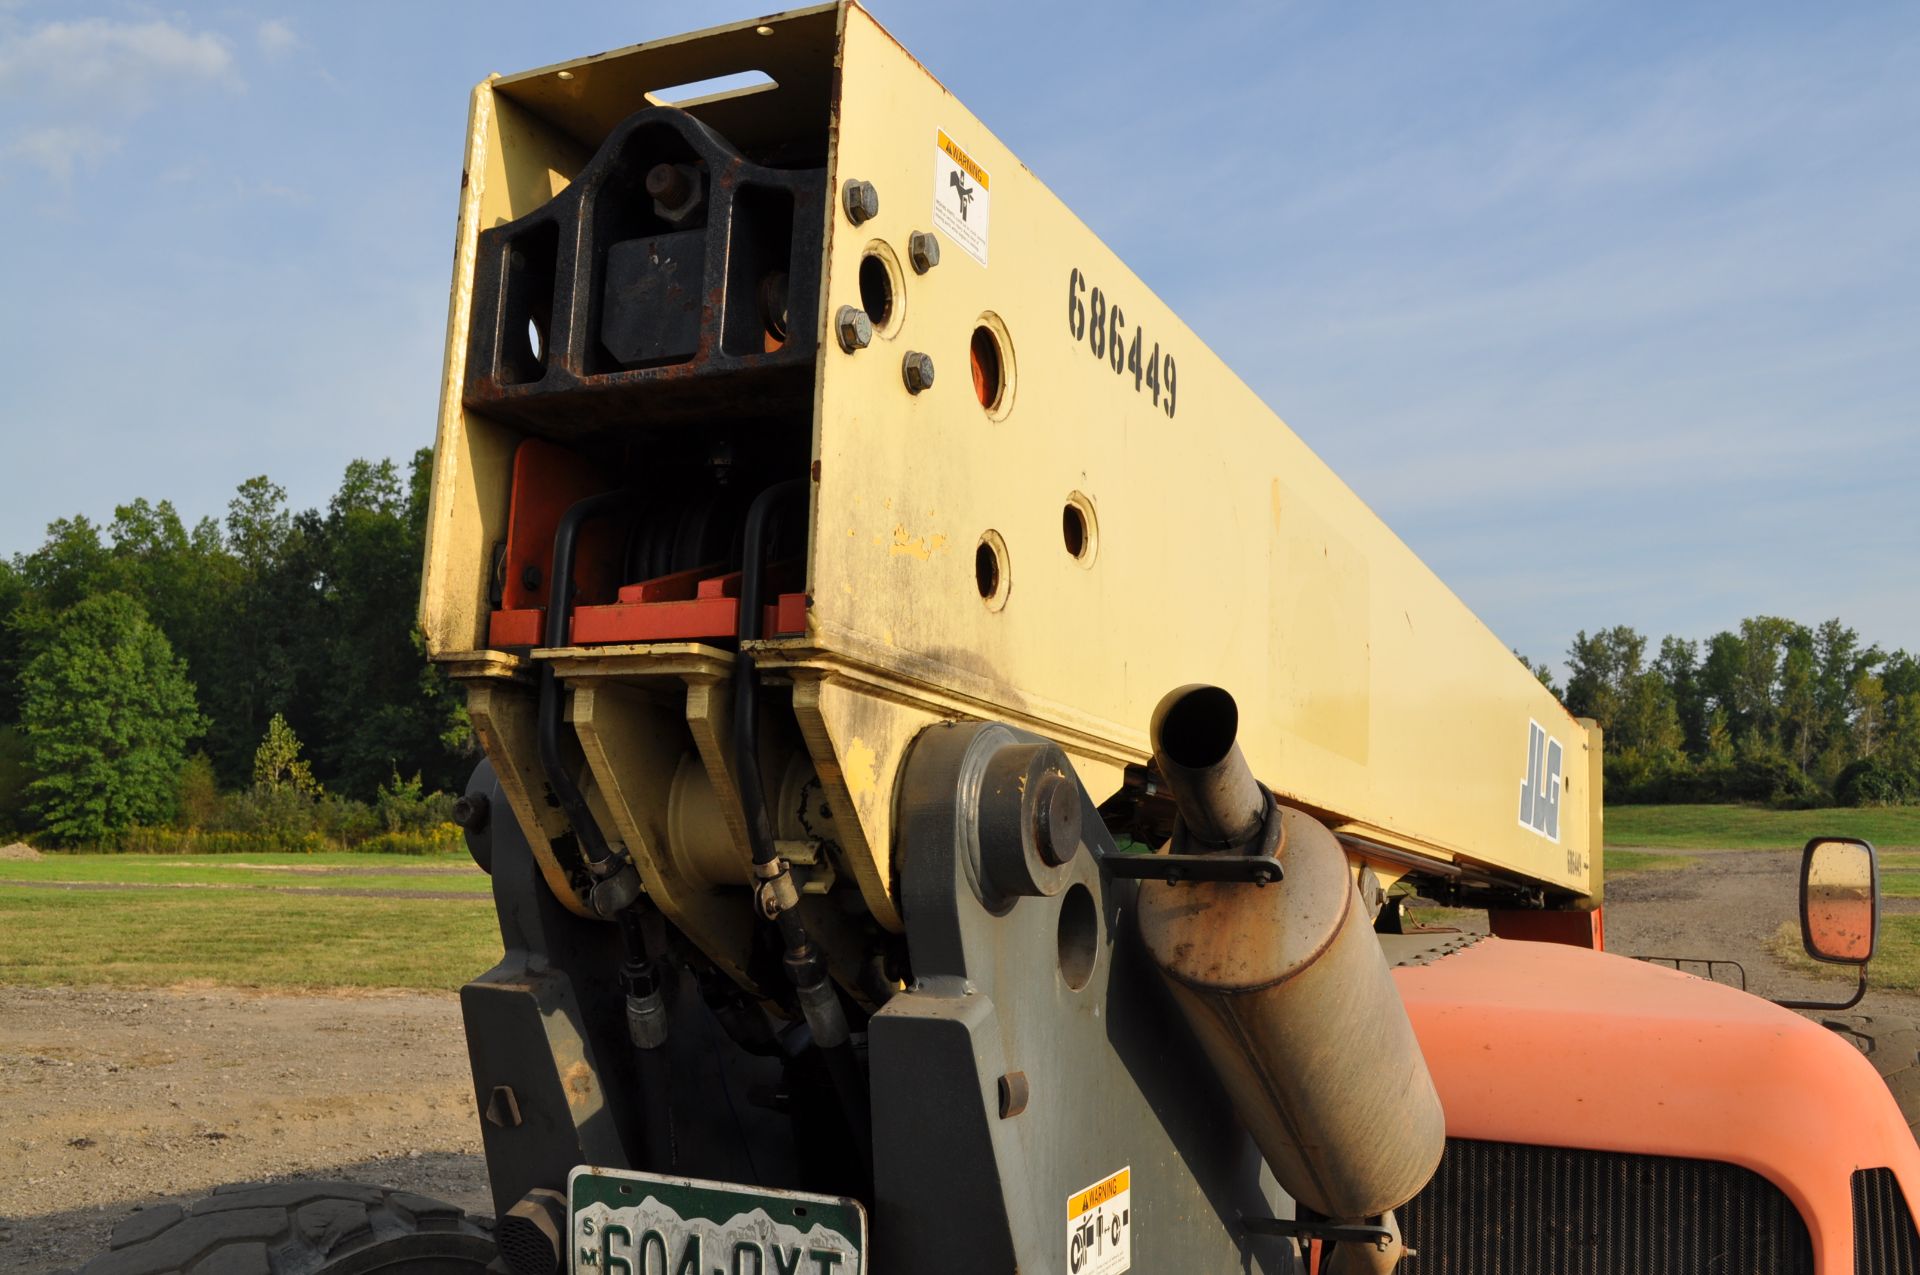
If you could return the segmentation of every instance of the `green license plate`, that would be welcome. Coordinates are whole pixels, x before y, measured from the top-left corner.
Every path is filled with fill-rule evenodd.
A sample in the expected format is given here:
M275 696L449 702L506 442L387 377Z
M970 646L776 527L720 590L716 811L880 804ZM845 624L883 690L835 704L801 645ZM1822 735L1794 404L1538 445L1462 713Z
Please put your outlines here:
M851 1199L583 1166L572 1171L569 1181L573 1275L862 1275L867 1234L864 1207Z

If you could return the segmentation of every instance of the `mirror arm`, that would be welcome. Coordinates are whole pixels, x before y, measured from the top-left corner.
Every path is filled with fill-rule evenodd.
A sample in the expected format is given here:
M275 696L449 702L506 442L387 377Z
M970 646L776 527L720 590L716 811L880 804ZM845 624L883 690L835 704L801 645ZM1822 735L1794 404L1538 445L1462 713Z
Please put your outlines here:
M1859 967L1859 978L1857 988L1850 999L1836 1003L1782 999L1776 999L1772 1003L1786 1008L1798 1010L1824 1010L1833 1011L1850 1009L1859 1004L1868 988L1867 965L1863 962Z

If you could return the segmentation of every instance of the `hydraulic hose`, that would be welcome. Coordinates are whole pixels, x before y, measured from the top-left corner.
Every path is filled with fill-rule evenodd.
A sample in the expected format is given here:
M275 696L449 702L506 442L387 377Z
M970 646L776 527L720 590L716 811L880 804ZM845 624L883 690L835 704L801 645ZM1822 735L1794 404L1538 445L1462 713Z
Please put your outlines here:
M739 639L733 674L733 715L736 775L756 877L772 904L769 910L779 929L785 951L784 965L816 1044L821 1049L847 1122L864 1154L871 1148L867 1092L853 1053L846 1016L820 951L812 944L798 909L790 872L779 862L758 757L757 671L747 644L760 637L769 523L782 504L806 492L805 478L780 482L762 491L749 506L745 527L737 635Z
M613 876L627 863L624 857L614 855L561 754L564 707L562 691L551 661L541 661L538 674L537 742L541 763L554 796L578 844L589 871L597 878ZM575 554L580 528L589 520L633 503L638 494L630 488L590 496L570 506L556 525L544 637L547 648L561 647L567 644Z
M621 912L620 921L626 956L621 978L626 990L626 1011L630 1039L635 1048L644 1109L642 1130L644 1165L655 1172L670 1172L675 1167L676 1153L672 1116L672 1069L667 1044L670 1031L670 1013L676 975L661 949L658 933L661 917L654 907L636 904Z

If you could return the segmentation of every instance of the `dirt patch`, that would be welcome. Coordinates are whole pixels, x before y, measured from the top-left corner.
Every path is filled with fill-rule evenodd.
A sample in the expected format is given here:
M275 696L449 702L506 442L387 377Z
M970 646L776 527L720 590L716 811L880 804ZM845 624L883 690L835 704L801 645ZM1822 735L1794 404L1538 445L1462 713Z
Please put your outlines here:
M104 1248L112 1226L134 1209L198 1198L225 1182L304 1176L353 1179L400 1187L484 1213L491 1212L457 1001L452 994L349 993L296 995L184 986L164 991L0 988L0 1149L10 1169L0 1180L0 1270L37 1275L80 1263ZM1623 955L1708 956L1741 962L1751 990L1760 995L1837 998L1849 988L1789 971L1767 953L1767 939L1795 913L1797 852L1701 852L1687 869L1621 875L1609 882L1606 915L1609 948ZM1861 1010L1920 1017L1920 996L1870 990ZM1889 910L1919 907L1920 901L1886 901Z
M0 1269L31 1274L76 1265L104 1248L112 1226L135 1208L200 1197L224 1182L291 1176L341 1177L389 1184L491 1213L457 999L451 994L286 995L211 988L159 991L0 988L0 1147L9 1169L0 1179Z
M1609 879L1606 889L1605 918L1607 948L1621 955L1712 958L1739 962L1744 968L1748 991L1769 998L1841 1000L1851 994L1852 984L1790 970L1768 952L1767 943L1785 921L1797 925L1799 851L1688 851L1696 862L1681 870L1640 872ZM1873 989L1870 976L1869 991L1856 1012L1892 1014L1920 1018L1920 995ZM1918 900L1883 900L1886 913L1905 913ZM1721 971L1721 981L1736 981L1731 971ZM1699 965L1686 965L1688 972L1705 974Z
M40 851L22 841L0 847L0 861L39 861L45 857Z

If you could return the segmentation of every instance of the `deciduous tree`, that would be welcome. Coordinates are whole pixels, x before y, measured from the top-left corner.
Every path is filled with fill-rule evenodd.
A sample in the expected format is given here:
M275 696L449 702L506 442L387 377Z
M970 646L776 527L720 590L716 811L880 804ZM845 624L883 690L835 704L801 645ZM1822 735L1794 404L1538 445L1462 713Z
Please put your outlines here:
M22 721L35 777L29 790L46 829L68 842L94 842L139 823L163 821L172 814L186 745L205 728L186 669L136 601L116 592L85 598L64 611L23 675Z

